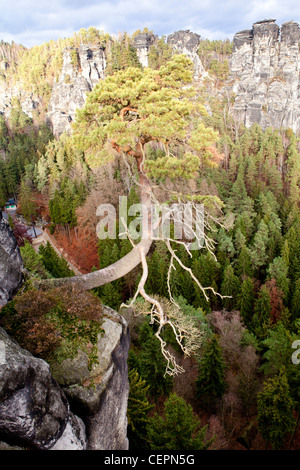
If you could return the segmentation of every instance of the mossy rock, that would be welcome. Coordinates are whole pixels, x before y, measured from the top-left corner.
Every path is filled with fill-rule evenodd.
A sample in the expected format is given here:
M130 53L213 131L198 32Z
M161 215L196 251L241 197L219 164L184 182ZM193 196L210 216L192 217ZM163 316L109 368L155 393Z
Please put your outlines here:
M112 362L112 353L119 343L122 333L122 326L111 319L105 318L101 326L104 331L104 334L98 334L97 351L97 355L93 363L92 367L89 366L90 362L89 352L78 349L76 356L73 358L68 358L64 359L60 362L51 362L50 365L53 377L57 380L60 385L69 387L76 384L81 385L88 384L92 384L94 379L105 374Z

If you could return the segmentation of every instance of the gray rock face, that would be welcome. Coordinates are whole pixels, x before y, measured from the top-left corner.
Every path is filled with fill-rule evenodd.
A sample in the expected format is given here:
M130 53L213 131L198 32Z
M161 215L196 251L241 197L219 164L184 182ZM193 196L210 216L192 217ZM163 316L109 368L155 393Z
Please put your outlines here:
M1 80L0 83L0 112L2 113L7 117L9 117L12 104L12 99L15 98L19 100L22 109L28 116L33 117L33 112L38 108L39 104L39 97L31 93L24 91L20 85L20 82L11 88L6 82Z
M11 445L20 445L27 448L41 449L60 448L63 441L65 449L71 449L84 450L86 444L85 429L82 421L70 412L68 403L64 394L58 385L53 379L48 364L42 360L34 357L27 351L23 349L8 336L4 330L0 327L0 342L1 346L0 363L0 439Z
M127 429L127 405L129 389L127 363L129 344L129 332L126 321L111 309L104 307L106 317L103 327L106 333L98 340L98 353L99 363L94 366L90 372L87 367L87 356L79 352L75 360L66 360L56 367L34 357L27 351L23 349L0 328L0 444L33 449L64 450L128 450Z
M22 275L23 261L14 235L8 224L2 217L2 214L0 210L0 307L4 305L11 299L13 295L20 286L22 282Z
M300 54L299 50L300 32L299 24L292 21L284 23L280 28L273 19L255 22L252 28L235 33L233 53L229 61L230 71L229 89L236 95L234 111L248 128L254 123L260 124L263 129L270 127L278 128L283 127L291 128L297 133L300 128L300 81L299 77L300 65ZM80 45L78 49L66 49L63 55L63 66L58 80L53 86L46 121L58 138L64 131L70 131L77 109L84 105L87 93L91 91L99 80L104 79L106 64L105 52L100 46L90 45ZM197 82L210 76L205 70L197 52L201 39L199 35L188 30L174 32L167 37L167 42L176 53L186 54L194 63L194 77ZM40 98L24 91L18 82L12 89L0 80L0 111L9 116L12 98L17 97L20 101L23 111L32 117L34 110L39 107ZM138 57L142 65L147 67L150 48L158 38L153 33L141 33L135 37L134 42ZM1 68L6 67L7 63L1 63Z
M234 48L231 60L231 77L234 81L233 90L236 94L235 105L235 112L242 114L246 126L250 127L254 123L260 124L262 128L273 127L278 128L283 127L292 128L296 133L300 127L300 92L300 78L299 74L300 68L300 55L299 51L300 29L298 24L293 22L286 23L279 27L273 19L258 22L253 25L252 30L247 30L237 33L234 38Z
M129 331L124 318L122 321L122 328L123 332L117 346L111 354L111 363L113 366L113 373L111 378L101 397L101 406L93 415L89 415L87 422L88 445L88 449L95 450L128 450L127 427L127 407L129 391L127 361L123 358L127 358L130 344Z
M192 61L194 65L194 76L196 80L201 75L205 74L205 70L197 52L200 42L201 38L199 34L194 33L189 30L182 30L170 34L167 38L167 43L178 53L187 55Z
M104 71L106 67L106 61L103 49L99 46L80 45L78 52L67 49L63 55L63 66L58 81L53 85L51 97L48 108L47 122L52 128L54 134L57 138L65 131L70 131L70 123L74 120L77 108L83 107L86 98L86 94L92 90L95 85L99 80L104 78ZM77 55L77 63L74 62L74 55Z
M140 62L144 67L148 67L148 57L151 46L153 45L157 37L153 34L147 33L142 33L135 36L134 41L134 45L136 49L138 58Z
M66 360L52 368L54 376L58 381L76 413L85 422L87 435L87 448L93 450L128 450L127 429L127 404L129 391L127 359L130 342L128 326L124 319L110 308L103 306L105 315L109 315L105 319L102 326L105 332L104 336L98 339L98 363L93 366L92 371L88 370L86 354L79 352L76 358L72 360Z

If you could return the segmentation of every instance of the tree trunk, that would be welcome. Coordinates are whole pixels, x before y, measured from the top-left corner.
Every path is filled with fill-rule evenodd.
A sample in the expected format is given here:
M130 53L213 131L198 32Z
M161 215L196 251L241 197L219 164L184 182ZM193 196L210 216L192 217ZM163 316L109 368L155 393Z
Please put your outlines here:
M34 281L34 285L38 288L39 286L52 287L57 287L69 285L75 285L82 289L87 290L95 288L106 284L121 278L130 272L142 262L141 253L142 251L146 256L152 244L151 215L151 186L142 168L143 162L143 147L144 143L139 142L134 150L130 148L127 153L135 157L139 174L139 179L141 191L141 201L144 212L143 217L143 236L141 241L129 253L119 260L111 265L97 271L86 274L70 277L54 279L40 280ZM119 146L117 151L123 151Z

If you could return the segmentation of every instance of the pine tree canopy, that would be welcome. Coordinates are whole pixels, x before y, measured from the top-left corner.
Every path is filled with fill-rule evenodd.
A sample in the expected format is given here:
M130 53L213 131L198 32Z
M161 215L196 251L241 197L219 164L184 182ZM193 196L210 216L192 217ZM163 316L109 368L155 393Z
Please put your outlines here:
M205 109L198 98L192 85L192 61L183 55L177 55L158 70L147 69L143 70L131 67L107 77L104 81L99 82L92 92L88 95L84 109L78 110L73 135L75 145L84 152L90 165L96 167L113 158L114 150L136 158L143 154L147 143L156 142L164 147L164 155L154 161L149 159L145 161L144 169L155 177L165 175L189 178L195 174L201 164L207 162L212 163L216 153L213 149L219 135L211 128L205 126L201 120L206 113Z

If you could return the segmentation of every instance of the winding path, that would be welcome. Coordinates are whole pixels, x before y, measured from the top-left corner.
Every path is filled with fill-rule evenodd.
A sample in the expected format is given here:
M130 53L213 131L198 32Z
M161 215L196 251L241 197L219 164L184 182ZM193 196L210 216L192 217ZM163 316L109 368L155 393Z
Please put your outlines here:
M40 235L36 238L32 240L32 244L36 251L38 251L39 247L41 244L46 245L47 242L49 242L59 256L61 256L67 261L69 268L73 271L75 275L80 275L84 273L80 272L78 268L71 262L69 260L60 250L56 245L52 238L48 233L46 229L42 231L41 231Z

